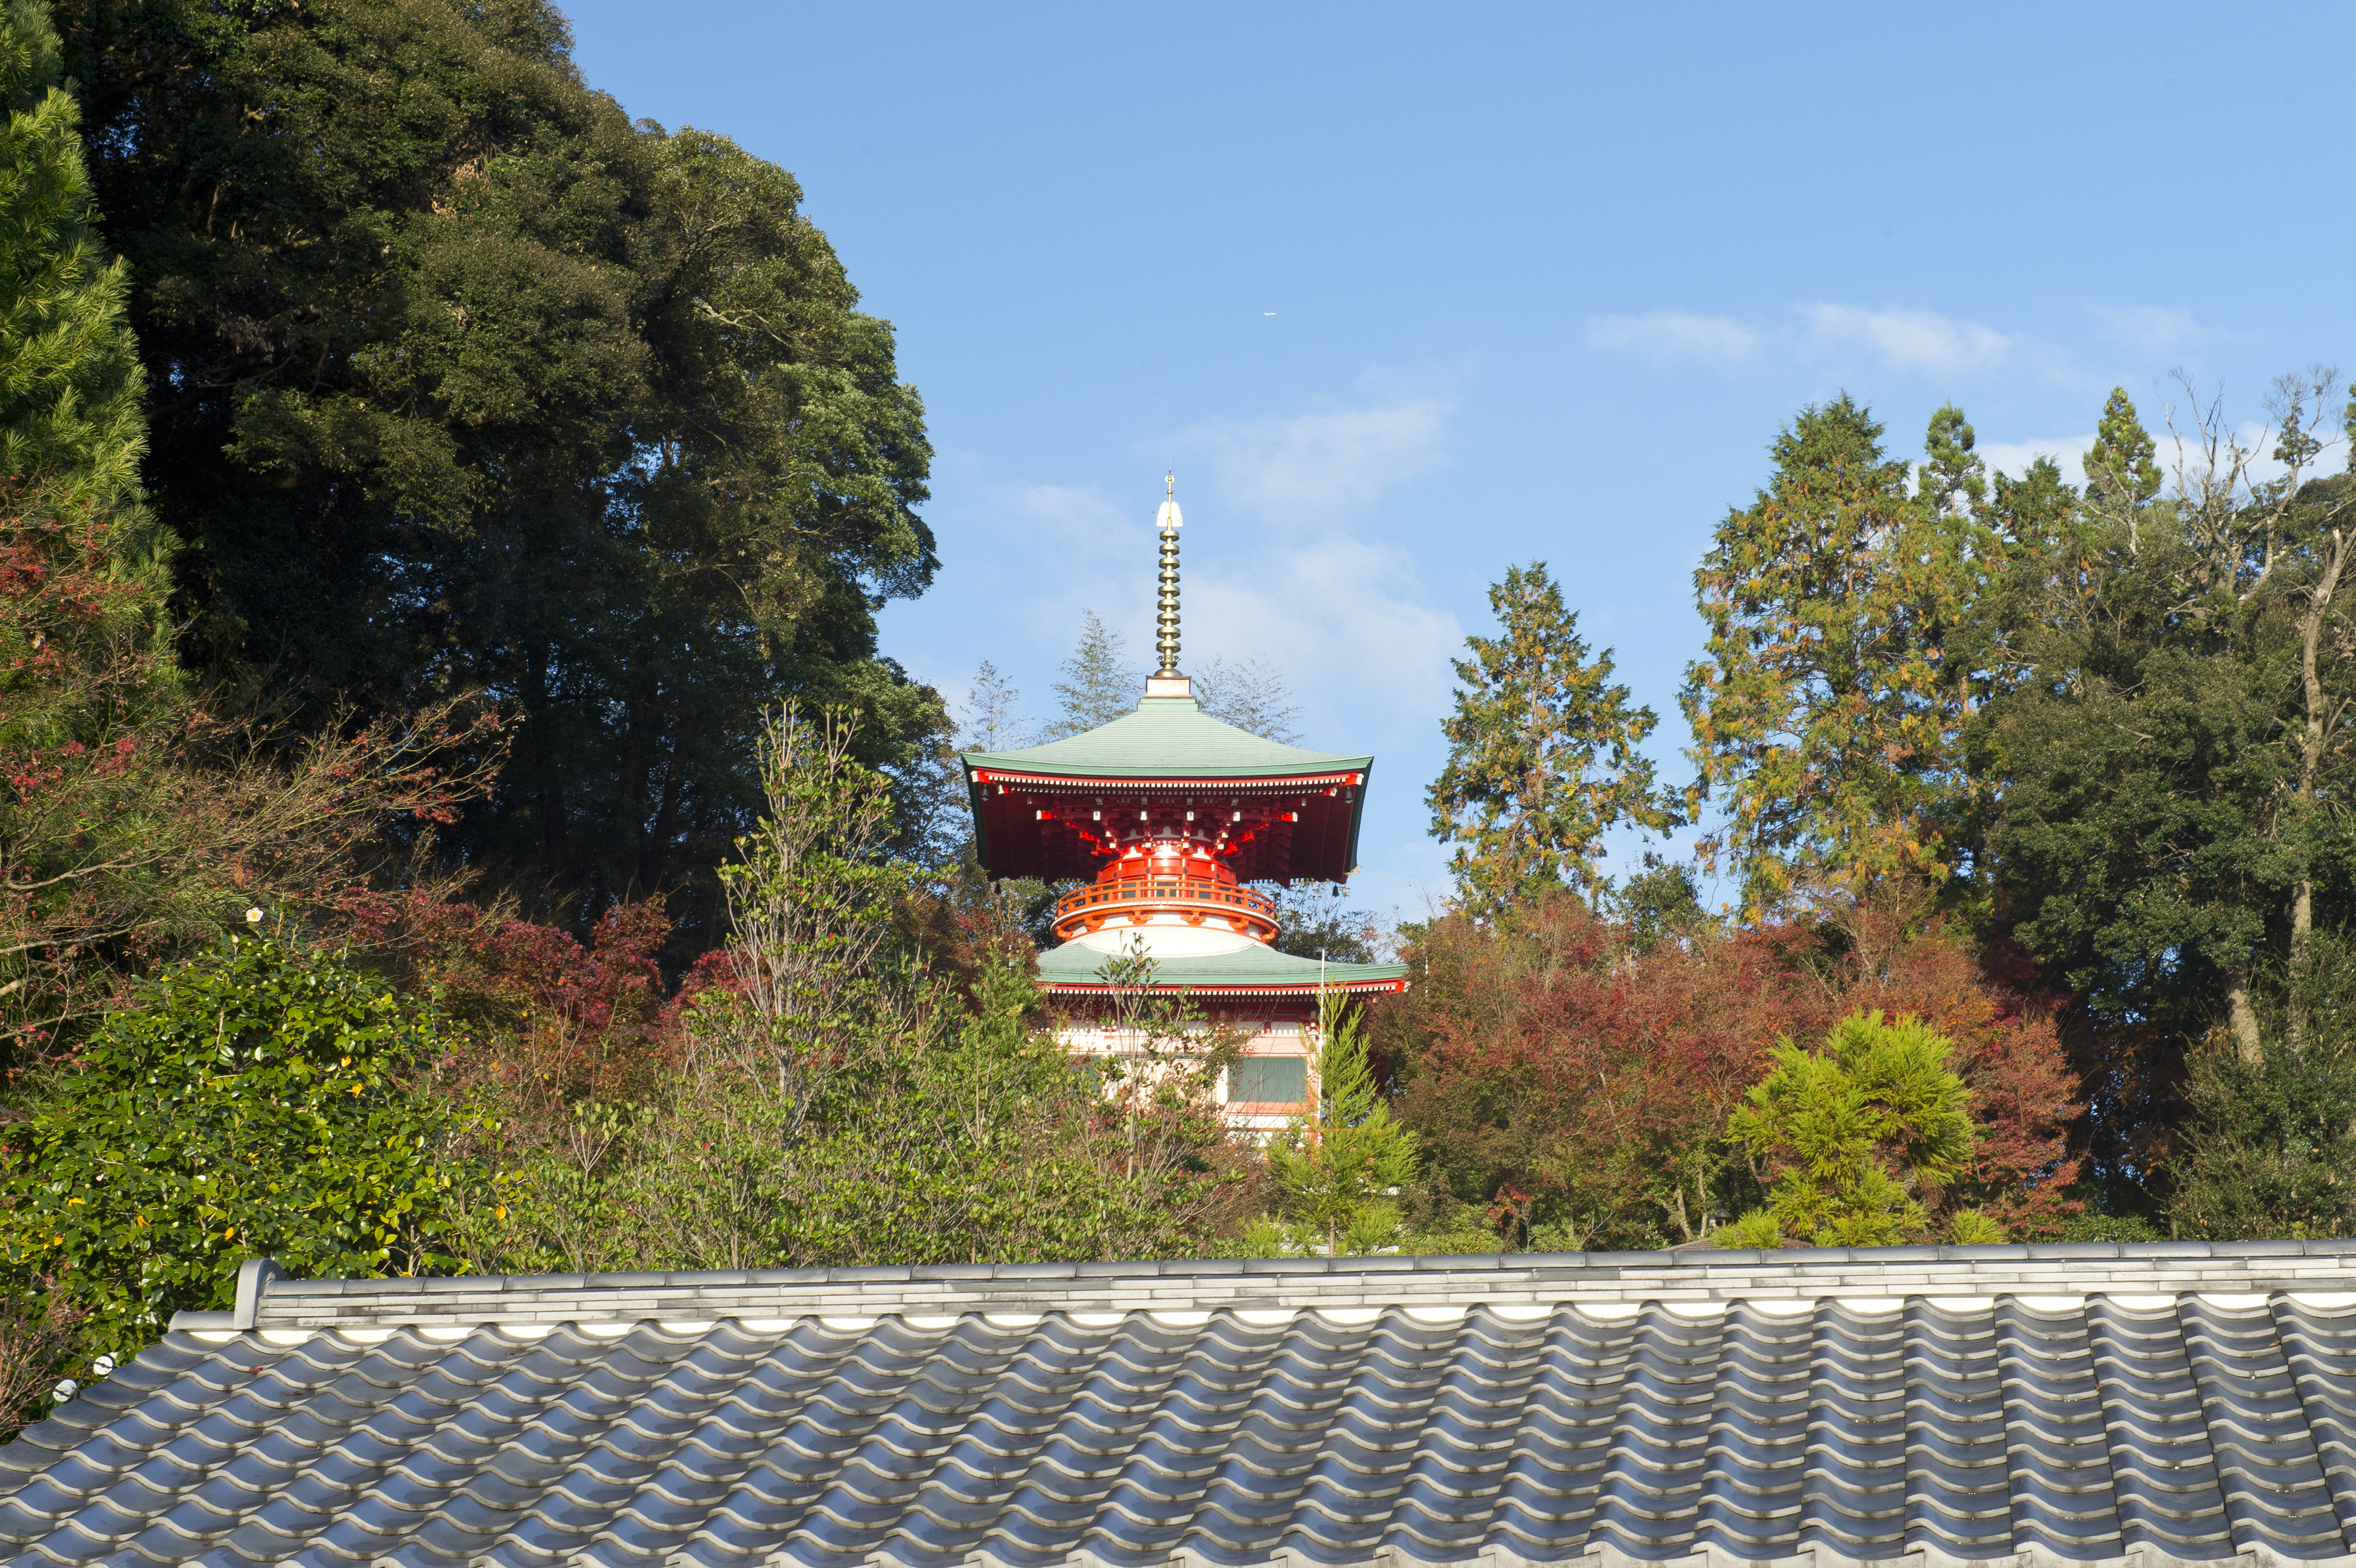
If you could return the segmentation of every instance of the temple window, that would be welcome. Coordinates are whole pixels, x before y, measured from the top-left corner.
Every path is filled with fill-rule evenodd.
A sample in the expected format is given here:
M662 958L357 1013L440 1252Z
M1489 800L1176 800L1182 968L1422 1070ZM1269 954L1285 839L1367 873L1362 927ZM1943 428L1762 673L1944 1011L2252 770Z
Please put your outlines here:
M1298 1057L1246 1057L1230 1068L1230 1101L1280 1104L1298 1104L1305 1101L1307 1090L1306 1060Z

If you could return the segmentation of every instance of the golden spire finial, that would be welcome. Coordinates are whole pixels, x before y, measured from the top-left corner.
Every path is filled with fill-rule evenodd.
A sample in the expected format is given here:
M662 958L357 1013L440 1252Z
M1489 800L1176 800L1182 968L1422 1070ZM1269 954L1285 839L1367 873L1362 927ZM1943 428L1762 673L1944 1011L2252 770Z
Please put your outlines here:
M1165 678L1178 676L1179 621L1178 532L1183 523L1182 512L1174 499L1174 468L1165 475L1166 498L1157 512L1157 525L1160 535L1160 586L1157 620L1157 646L1161 665L1156 676Z

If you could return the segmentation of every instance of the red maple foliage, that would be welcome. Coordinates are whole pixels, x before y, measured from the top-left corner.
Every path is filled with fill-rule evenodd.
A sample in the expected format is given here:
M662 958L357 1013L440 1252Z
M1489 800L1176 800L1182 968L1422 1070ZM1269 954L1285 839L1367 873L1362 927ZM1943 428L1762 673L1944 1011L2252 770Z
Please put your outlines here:
M163 612L164 575L116 536L137 514L107 510L70 487L17 478L0 480L0 1054L58 1048L124 995L131 980L160 961L244 924L248 908L312 908L404 856L392 827L448 822L457 803L487 788L500 757L498 716L480 704L451 700L411 714L325 725L303 738L198 701L177 671ZM430 866L403 865L402 875L433 877Z
M583 1101L616 1103L645 1098L677 1043L677 1009L667 994L657 956L671 931L660 898L613 905L598 921L587 944L560 928L522 918L508 908L482 907L414 892L390 894L353 889L337 906L351 940L390 968L403 989L434 995L444 1015L458 1026L445 1069L457 1086L487 1080L508 1091L513 1110L532 1122L559 1117Z
M1921 1017L1955 1042L1953 1067L1971 1088L1984 1135L1969 1171L1937 1198L1933 1212L1975 1204L2022 1238L2056 1234L2077 1207L2062 1196L2077 1171L2066 1147L2068 1122L2082 1110L2050 1020L2048 999L1992 982L1977 959L1935 923L1901 913L1847 908L1812 921L1642 943L1568 896L1540 903L1488 927L1450 916L1423 928L1409 952L1416 985L1380 1012L1376 1025L1408 1121L1422 1134L1438 1175L1460 1199L1491 1203L1494 1217L1551 1230L1565 1244L1646 1246L1697 1237L1706 1213L1724 1194L1725 1121L1746 1090L1765 1074L1765 1053L1780 1037L1816 1040L1839 1018L1862 1009Z

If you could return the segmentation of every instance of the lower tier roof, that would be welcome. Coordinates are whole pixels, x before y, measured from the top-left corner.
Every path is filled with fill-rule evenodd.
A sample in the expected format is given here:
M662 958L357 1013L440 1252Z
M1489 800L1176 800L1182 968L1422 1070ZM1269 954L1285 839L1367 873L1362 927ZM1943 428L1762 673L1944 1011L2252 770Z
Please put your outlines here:
M1986 1564L2350 1562L2356 1540L2356 1249L2345 1243L1821 1251L860 1269L442 1280L290 1282L250 1264L235 1314L181 1316L169 1337L0 1450L0 1536L13 1563L305 1563L350 1568L767 1564L832 1568L1194 1568L1262 1563L1514 1568L1534 1563Z
M1322 988L1355 995L1404 990L1408 971L1406 965L1320 963L1318 960L1287 953L1257 942L1227 953L1156 958L1153 988L1198 995L1313 995ZM1075 940L1039 954L1036 981L1042 990L1057 994L1084 994L1111 990L1100 974L1108 954Z

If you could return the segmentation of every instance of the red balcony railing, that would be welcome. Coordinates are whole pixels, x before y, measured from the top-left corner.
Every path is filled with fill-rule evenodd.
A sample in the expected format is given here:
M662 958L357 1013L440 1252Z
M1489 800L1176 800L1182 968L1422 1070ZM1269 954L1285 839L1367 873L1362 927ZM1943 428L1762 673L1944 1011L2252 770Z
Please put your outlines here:
M1275 904L1269 897L1226 881L1171 875L1150 875L1094 883L1061 897L1057 902L1055 931L1061 940L1115 923L1142 923L1155 912L1168 911L1196 926L1215 920L1228 929L1268 941L1276 934Z

